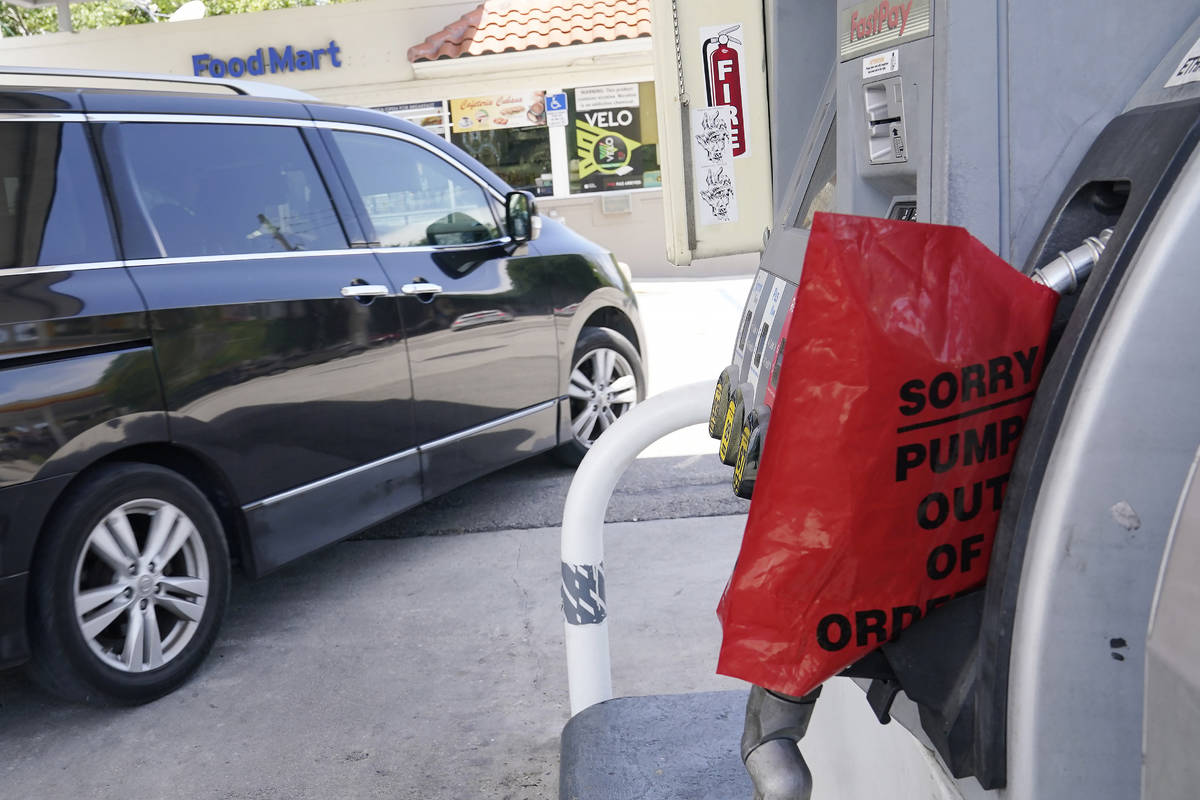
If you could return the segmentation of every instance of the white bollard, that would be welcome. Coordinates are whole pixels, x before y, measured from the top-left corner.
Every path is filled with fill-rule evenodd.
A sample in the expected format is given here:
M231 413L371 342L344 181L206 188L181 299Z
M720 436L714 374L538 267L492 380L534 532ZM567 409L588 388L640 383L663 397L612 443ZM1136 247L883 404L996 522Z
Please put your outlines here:
M647 399L627 412L598 439L581 463L570 486L564 508L561 539L562 591L570 703L572 716L590 706L612 698L611 668L604 586L603 525L608 503L619 479L641 451L665 435L708 420L712 401L712 381L706 381L679 387Z

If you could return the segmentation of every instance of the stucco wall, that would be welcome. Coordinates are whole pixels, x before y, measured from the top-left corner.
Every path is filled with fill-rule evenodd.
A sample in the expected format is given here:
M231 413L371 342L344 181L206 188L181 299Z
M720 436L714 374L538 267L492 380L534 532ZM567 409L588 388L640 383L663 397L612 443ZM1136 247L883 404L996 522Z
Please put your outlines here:
M607 247L621 260L628 264L635 279L681 278L754 273L759 259L758 253L698 260L688 267L677 267L666 259L664 211L662 189L649 189L626 193L630 202L629 211L605 211L603 197L597 194L538 198L539 213L563 222L580 234Z

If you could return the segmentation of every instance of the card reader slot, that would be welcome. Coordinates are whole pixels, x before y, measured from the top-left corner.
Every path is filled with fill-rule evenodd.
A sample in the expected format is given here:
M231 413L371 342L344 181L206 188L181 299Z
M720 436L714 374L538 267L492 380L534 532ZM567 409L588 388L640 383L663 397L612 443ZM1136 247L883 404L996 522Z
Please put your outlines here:
M907 162L907 151L903 117L903 93L900 78L896 77L864 86L865 119L868 130L867 144L869 160L871 164Z

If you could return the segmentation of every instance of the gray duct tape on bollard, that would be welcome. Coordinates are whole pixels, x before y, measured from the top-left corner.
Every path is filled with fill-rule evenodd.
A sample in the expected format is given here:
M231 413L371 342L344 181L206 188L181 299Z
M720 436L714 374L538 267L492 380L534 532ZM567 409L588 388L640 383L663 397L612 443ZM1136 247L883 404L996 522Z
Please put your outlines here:
M564 616L567 624L577 625L596 624L603 622L607 615L603 564L595 565L572 564L562 563L562 582L561 593Z

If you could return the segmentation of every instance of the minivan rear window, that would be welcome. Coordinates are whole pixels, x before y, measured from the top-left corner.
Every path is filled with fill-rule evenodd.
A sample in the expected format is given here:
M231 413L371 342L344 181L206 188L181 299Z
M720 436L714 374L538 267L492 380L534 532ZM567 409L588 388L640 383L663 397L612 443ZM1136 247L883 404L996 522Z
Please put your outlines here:
M283 126L188 123L128 123L121 126L122 152L141 204L157 237L161 256L183 257L342 249L349 245L325 186L299 129Z
M92 155L82 123L0 120L0 268L46 266L113 261L116 257L109 220Z

